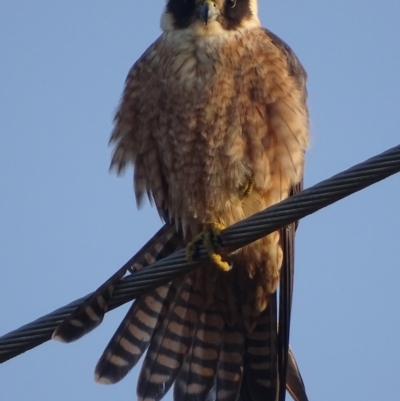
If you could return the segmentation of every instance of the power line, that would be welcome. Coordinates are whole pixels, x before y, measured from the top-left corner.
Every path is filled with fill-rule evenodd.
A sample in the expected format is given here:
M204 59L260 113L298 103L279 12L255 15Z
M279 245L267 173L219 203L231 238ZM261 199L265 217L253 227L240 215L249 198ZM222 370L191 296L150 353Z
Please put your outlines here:
M221 235L224 250L232 251L250 243L339 200L388 177L400 171L400 144L360 164L354 166L291 197L224 230ZM197 262L187 262L184 250L179 251L121 280L115 290L109 304L109 311L189 271L207 261L208 257L203 247L200 245ZM56 327L78 306L87 298L90 294L54 311L1 337L0 338L0 364L49 340Z

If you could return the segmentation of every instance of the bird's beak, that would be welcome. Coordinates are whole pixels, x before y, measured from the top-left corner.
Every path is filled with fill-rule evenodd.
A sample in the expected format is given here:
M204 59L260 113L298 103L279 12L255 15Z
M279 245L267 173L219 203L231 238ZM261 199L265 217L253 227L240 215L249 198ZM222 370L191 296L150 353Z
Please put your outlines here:
M197 8L196 13L197 18L203 21L205 25L214 20L220 15L220 12L215 2L211 0L206 0L201 3L199 7Z

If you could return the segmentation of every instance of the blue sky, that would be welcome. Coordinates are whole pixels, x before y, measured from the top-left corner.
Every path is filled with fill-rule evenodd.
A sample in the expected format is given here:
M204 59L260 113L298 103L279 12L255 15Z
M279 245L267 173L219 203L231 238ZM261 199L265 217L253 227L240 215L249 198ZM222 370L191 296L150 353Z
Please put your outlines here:
M0 336L93 290L127 260L162 225L156 212L147 205L138 212L133 195L131 171L122 179L108 173L110 150L107 146L112 120L128 69L159 34L159 18L165 2L110 1L60 2L23 0L8 2L0 0L0 166L1 176L0 217ZM400 305L398 297L400 247L398 242L400 175L396 175L301 221L297 241L296 274L291 341L296 353L311 400L391 400L399 397L397 388L400 324L397 318ZM309 100L312 140L306 163L305 185L309 186L399 143L400 65L400 2L393 0L348 1L340 0L333 2L286 0L260 3L260 17L264 25L286 40L300 57L309 74ZM136 369L122 382L113 386L100 386L93 381L93 370L97 360L127 307L108 314L101 328L72 345L49 342L0 366L0 385L2 397L5 401L91 399L99 401L135 399Z

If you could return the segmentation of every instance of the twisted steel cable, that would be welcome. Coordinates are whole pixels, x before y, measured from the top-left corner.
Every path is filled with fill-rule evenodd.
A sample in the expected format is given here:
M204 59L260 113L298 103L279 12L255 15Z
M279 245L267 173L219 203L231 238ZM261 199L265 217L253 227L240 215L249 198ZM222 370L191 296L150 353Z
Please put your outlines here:
M384 179L400 171L400 144L386 151L311 187L306 190L244 220L237 223L222 231L222 250L233 251L275 231L282 227L313 213L341 199ZM205 262L209 258L203 246L200 246L197 261L188 263L183 249L121 280L113 293L108 310L111 310L173 279L178 276L186 273ZM79 299L9 333L0 338L0 364L49 340L56 327L78 306L90 295ZM130 260L124 266L130 266Z

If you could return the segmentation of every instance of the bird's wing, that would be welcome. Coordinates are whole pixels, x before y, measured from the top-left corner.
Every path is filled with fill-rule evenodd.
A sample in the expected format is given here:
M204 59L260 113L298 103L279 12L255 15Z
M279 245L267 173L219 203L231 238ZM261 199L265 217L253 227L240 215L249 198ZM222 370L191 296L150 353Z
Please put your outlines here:
M285 387L297 401L307 401L307 397L304 385L292 352L289 349L289 340L291 311L293 287L294 261L294 237L298 222L296 222L280 230L280 236L283 253L283 260L281 270L279 297L279 326L277 343L278 345L277 355L278 359L278 374L279 388L277 400L281 401L285 401ZM307 96L306 83L307 77L306 72L296 55L288 45L277 36L271 32L265 29L265 33L286 58L289 71L289 75L293 77L302 95L302 101L304 104L304 110L307 110L306 104ZM254 375L248 375L247 379L248 383L242 386L241 395L242 401L255 401L262 398L262 394L255 391L257 387L257 377ZM303 185L302 181L291 189L290 197L302 190ZM251 365L254 361L250 359L247 364Z
M308 398L306 392L304 383L292 349L289 346L288 358L288 362L286 376L286 389L292 397L294 401L308 401Z
M279 310L279 322L278 343L280 348L278 351L278 360L280 383L279 400L285 400L285 386L300 401L306 401L307 399L303 382L293 355L289 350L289 341L294 272L294 238L298 223L296 222L281 230L281 234L284 256L281 272ZM302 94L302 101L305 105L304 109L306 110L307 92L306 86L307 76L306 72L296 55L286 43L270 31L265 29L266 35L270 38L272 42L285 56L287 60L290 75L295 79L296 83ZM291 191L291 196L300 192L303 188L303 181L294 186ZM296 389L295 394L289 389Z

